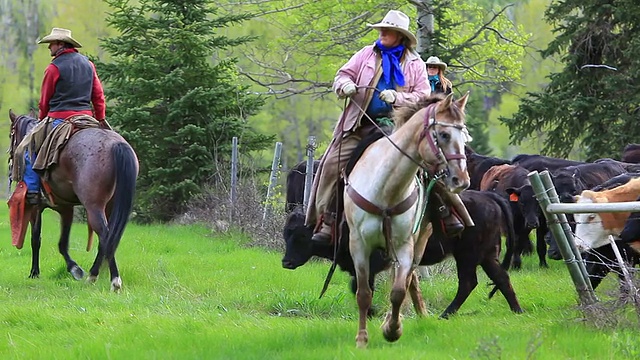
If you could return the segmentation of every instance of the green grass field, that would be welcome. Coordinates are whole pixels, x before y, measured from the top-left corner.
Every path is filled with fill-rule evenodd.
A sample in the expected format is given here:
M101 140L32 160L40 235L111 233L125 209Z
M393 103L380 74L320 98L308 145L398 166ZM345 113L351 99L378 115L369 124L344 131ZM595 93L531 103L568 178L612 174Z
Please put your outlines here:
M0 244L0 359L382 359L636 359L640 357L637 320L631 311L627 311L630 320L614 328L596 328L577 308L576 294L565 266L560 262L551 261L551 270L537 269L537 259L526 257L523 270L511 273L513 285L526 313L518 315L512 314L501 294L488 301L487 277L482 272L479 285L457 315L448 320L439 320L437 316L453 298L456 288L455 273L444 271L421 283L431 316L418 319L408 307L405 312L403 336L395 343L385 342L380 329L383 313L369 322L370 343L367 350L356 350L357 306L348 289L348 277L337 271L325 297L317 299L330 264L317 260L293 271L281 268L281 253L245 246L249 239L239 234L214 234L204 226L153 225L149 226L129 225L117 253L124 289L119 293L110 293L108 269L104 268L96 285L74 280L66 271L62 257L57 253L58 215L47 210L44 223L40 279L29 279L31 250L28 241L22 251L11 247L7 210L0 210L0 232L4 235ZM71 237L72 256L87 272L96 252L86 253L86 225L75 223ZM382 311L387 308L388 284L382 278L373 302ZM618 288L615 279L610 277L598 290L599 297Z

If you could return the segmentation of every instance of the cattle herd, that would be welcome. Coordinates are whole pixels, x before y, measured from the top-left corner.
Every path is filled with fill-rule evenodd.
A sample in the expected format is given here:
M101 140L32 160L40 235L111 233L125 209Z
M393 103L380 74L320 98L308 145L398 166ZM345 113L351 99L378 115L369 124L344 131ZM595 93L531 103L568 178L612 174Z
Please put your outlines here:
M491 295L500 290L514 313L522 312L507 272L510 268L519 269L522 264L521 256L533 253L533 246L528 235L536 229L536 250L540 267L548 267L547 259L562 260L557 246L550 233L527 175L532 171L549 171L561 202L611 202L640 200L640 145L632 144L624 148L620 161L612 159L601 159L594 162L583 162L537 155L521 154L510 160L482 155L467 147L466 151L468 170L471 180L470 188L461 193L461 198L477 226L467 228L458 236L448 237L435 225L419 265L435 265L451 255L455 261L458 278L458 290L453 300L440 316L446 318L455 313L477 285L476 269L479 265L495 285ZM604 236L613 235L619 237L616 243L629 267L640 263L640 253L634 250L640 238L640 213L597 214L566 215L576 236L576 246L585 252L583 256L594 289L599 285L603 277L612 271L621 274L610 245L603 242ZM313 224L305 227L305 214L303 207L306 162L301 162L288 173L286 186L287 218L283 232L286 248L281 264L285 269L297 269L315 256L335 261L339 268L352 276L351 287L355 292L355 272L348 245L348 229L342 228L343 238L333 246L312 242ZM371 275L369 282L373 290L375 275L390 267L390 259L384 249L379 249L370 256ZM506 239L503 260L499 260L502 244L502 234ZM317 169L317 160L313 170Z

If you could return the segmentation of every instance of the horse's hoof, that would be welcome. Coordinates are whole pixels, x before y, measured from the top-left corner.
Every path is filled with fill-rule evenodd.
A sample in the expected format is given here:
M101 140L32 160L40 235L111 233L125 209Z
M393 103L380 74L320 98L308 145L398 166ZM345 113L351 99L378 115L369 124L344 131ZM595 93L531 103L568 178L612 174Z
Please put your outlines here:
M97 281L97 275L91 275L87 278L87 282L93 284Z
M390 312L388 312L384 322L382 326L383 335L386 340L390 342L395 342L401 337L403 329L402 328L402 315L400 315L396 323L392 326L390 325L392 316Z
M397 329L389 330L389 328L384 328L383 331L383 335L386 340L390 342L394 342L398 340L401 337L402 333L402 325L401 323Z
M122 281L120 277L117 277L113 279L111 283L111 291L115 292L119 292L121 290L122 286Z
M84 276L85 274L82 268L81 269L78 265L74 265L71 269L70 272L74 279L77 280L81 280Z
M34 278L39 278L39 272L32 271L29 276L29 278L36 279Z
M364 349L367 347L368 341L368 334L366 330L361 330L356 337L356 347L360 349Z

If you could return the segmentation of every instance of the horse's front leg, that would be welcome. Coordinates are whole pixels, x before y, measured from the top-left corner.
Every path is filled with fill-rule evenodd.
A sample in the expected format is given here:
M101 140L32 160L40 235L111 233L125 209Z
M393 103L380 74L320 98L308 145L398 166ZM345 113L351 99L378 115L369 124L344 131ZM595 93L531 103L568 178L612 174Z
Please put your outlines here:
M73 206L65 206L57 209L61 218L61 236L58 245L59 251L65 259L67 270L73 277L76 280L80 280L85 276L84 270L69 256L69 243L70 231L73 220Z
M29 278L38 278L40 274L39 261L39 256L41 245L41 216L42 210L37 206L32 206L27 210L27 214L24 214L29 216L31 227L31 239L32 257L32 261L30 273Z
M351 226L349 246L356 273L356 297L359 310L359 322L358 331L356 337L356 346L359 348L366 348L368 343L367 320L372 301L372 290L369 284L369 277L370 267L369 256L364 245L360 239L361 235L354 229L356 228Z
M388 341L393 342L398 340L402 334L402 324L400 314L401 306L407 293L408 281L410 274L413 269L413 241L408 241L396 249L397 260L394 279L390 296L391 305L392 305L391 311L387 313L385 320L382 326L384 338Z

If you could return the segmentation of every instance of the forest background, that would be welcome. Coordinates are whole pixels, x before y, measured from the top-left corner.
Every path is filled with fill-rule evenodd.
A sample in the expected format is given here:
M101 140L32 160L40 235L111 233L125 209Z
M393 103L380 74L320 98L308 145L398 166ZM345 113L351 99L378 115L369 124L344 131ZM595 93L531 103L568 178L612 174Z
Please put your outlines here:
M99 39L115 35L117 31L106 24L105 19L110 7L102 0L2 0L0 30L3 48L0 55L0 114L7 114L9 107L22 114L31 108L36 108L43 71L51 59L45 45L36 45L36 40L45 35L55 26L71 29L74 37L83 44L82 52L108 62L108 54L101 48ZM270 92L268 88L244 78L256 93L265 94L267 102L259 114L250 119L251 123L265 133L274 134L278 140L283 142L285 153L295 154L293 159L286 156L286 162L301 159L308 134L317 136L321 148L328 141L342 104L322 83L329 84L338 67L356 50L365 44L374 43L378 32L369 31L340 54L327 54L326 58L305 69L309 73L313 72L319 87L299 86L294 92L287 94ZM462 87L457 91L458 96L462 89L472 91L472 101L482 103L487 116L490 150L494 156L509 157L523 151L539 152L541 145L538 141L532 141L520 146L510 146L506 128L497 120L500 115L509 115L517 110L518 100L524 93L545 86L545 78L557 65L554 59L542 60L536 52L553 39L550 25L544 23L542 17L549 0L521 1L506 11L506 15L517 25L521 25L525 33L531 33L529 47L519 60L526 70L509 89L489 89ZM259 14L255 18L225 29L225 35L232 37L245 35L256 36L256 40L236 49L230 49L228 55L237 57L239 67L249 73L255 73L261 69L255 65L268 57L255 53L267 43L274 59L270 65L271 70L278 68L278 44L282 47L295 45L287 42L286 32L306 14L300 10L305 2L266 2L272 9L259 9L250 3L220 1L220 14L240 10ZM359 7L371 9L368 21L372 23L379 21L389 7L389 2L368 1ZM497 6L504 6L508 1L476 0L477 4L488 13ZM8 118L0 123L0 144L7 144ZM415 31L415 7L405 1L404 11L411 15L413 22L410 27ZM320 6L327 11L336 6L335 1L328 1ZM299 58L297 67L301 69L309 59ZM292 16L273 16L282 13L284 6ZM374 10L379 2L381 11ZM481 118L486 114L471 114ZM288 84L290 89L297 84ZM362 31L368 29L352 29Z
M602 149L580 146L580 126L560 129L551 148L546 132L554 129L554 113L568 107L560 102L550 108L530 93L544 94L554 74L561 72L572 74L571 60L582 54L581 30L590 42L602 35L615 36L626 23L607 28L615 7L588 7L576 2L559 3L548 0L519 1L514 3L502 0L375 0L352 2L335 0L313 1L147 0L135 1L113 0L0 0L0 114L7 114L9 108L20 114L37 107L42 72L51 59L45 45L36 45L36 40L45 35L55 26L69 28L83 45L82 52L96 61L100 75L116 81L105 81L107 95L133 91L126 82L137 75L130 70L119 70L117 66L138 66L142 72L157 64L146 65L132 54L141 54L158 62L165 54L156 47L179 47L187 45L154 38L161 23L151 24L154 19L183 22L182 31L188 32L189 26L208 26L201 39L185 38L198 46L206 38L219 45L209 56L208 61L219 64L225 78L202 98L212 102L211 96L234 97L233 91L220 91L220 85L246 90L251 106L260 110L240 114L238 118L259 135L253 138L252 159L256 168L269 169L274 147L264 146L269 138L283 143L282 169L287 170L303 158L308 135L317 136L318 155L325 149L343 103L329 90L335 72L356 50L375 41L378 33L365 25L379 21L389 9L401 9L413 19L410 29L429 27L433 30L425 36L418 31L423 59L434 54L450 64L446 75L454 82L455 96L471 90L468 118L475 139L471 145L481 153L506 158L522 153L544 153L584 160L595 155L613 156L619 144ZM181 194L181 206L207 178L204 174L192 174L199 179L193 184L183 178L181 187L156 189L156 195L165 196L172 201ZM113 17L115 8L153 3L157 14L131 21L133 13L120 12L120 19ZM156 180L175 176L186 168L164 169L158 164L160 171L155 176L142 167L141 185L148 187ZM115 120L126 137L140 131L140 124L127 124L120 113L110 115L115 96L108 99L108 117ZM593 57L589 50L579 64L603 59L601 55L611 48L614 54L625 53L604 42ZM8 146L9 117L0 123L0 146ZM569 87L570 92L574 80L565 77L555 88ZM206 8L213 12L195 16L188 10ZM125 94L114 103L123 103L140 94ZM594 107L593 99L581 98L581 106ZM238 17L232 21L217 21L226 15ZM171 213L180 213L182 206L166 209ZM225 43L223 38L252 40ZM225 156L212 156L217 160L230 158L224 148ZM593 19L602 19L602 23L589 26ZM173 72L182 59L168 67ZM177 93L177 99L183 102L186 95ZM623 14L633 17L634 11L624 10ZM563 99L574 99L558 91ZM168 113L162 121L177 115ZM160 15L164 10L176 13ZM424 18L427 11L433 18ZM631 117L638 116L632 108ZM134 146L139 153L145 149ZM607 129L596 130L596 135Z

